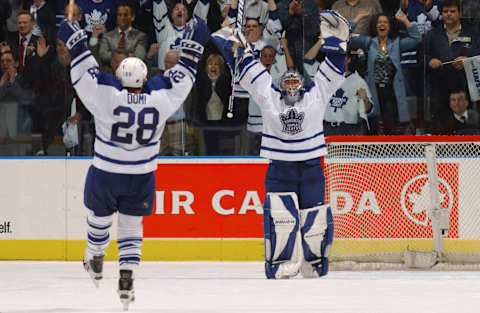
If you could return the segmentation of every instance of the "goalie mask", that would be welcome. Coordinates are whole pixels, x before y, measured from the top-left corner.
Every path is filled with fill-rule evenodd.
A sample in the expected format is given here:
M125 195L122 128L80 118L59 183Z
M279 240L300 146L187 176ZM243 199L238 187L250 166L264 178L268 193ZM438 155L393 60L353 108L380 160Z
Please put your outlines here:
M281 92L285 102L288 105L293 105L302 99L304 93L303 82L302 76L298 72L294 71L287 71L282 77L280 82Z
M115 75L120 81L123 87L136 88L140 88L142 87L147 76L147 68L144 62L140 59L136 57L127 57L120 63L116 71Z

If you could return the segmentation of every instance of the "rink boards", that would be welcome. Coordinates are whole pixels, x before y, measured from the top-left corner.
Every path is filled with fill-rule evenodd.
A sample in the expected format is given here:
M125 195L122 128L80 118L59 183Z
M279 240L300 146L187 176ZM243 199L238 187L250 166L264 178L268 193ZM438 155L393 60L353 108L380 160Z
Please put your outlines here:
M263 260L263 245L262 206L264 195L264 177L268 162L260 158L158 158L159 167L156 173L156 199L153 215L144 219L144 231L143 260ZM0 227L0 259L7 260L81 260L86 244L85 237L86 227L85 223L86 209L83 205L83 186L91 158L2 158L0 162L0 168L2 175L0 193L1 204ZM480 174L462 170L462 164L473 160L455 160L459 176L452 179L456 184L454 194L456 206L458 212L451 238L459 252L472 252L474 246L479 250L480 226L480 209L465 204L478 202L474 196L480 194L476 182ZM391 233L385 238L379 239L382 234L373 234L369 237L335 238L333 254L348 254L350 246L354 243L356 253L362 253L372 246L386 251L392 247L392 242L396 242L395 246L402 247L413 242L420 247L429 247L432 243L427 231L418 230L411 234ZM109 259L116 259L116 227L115 222L111 232L112 243L107 251ZM475 187L477 192L463 192L462 183ZM336 212L340 214L350 214L359 208L351 208L352 212Z

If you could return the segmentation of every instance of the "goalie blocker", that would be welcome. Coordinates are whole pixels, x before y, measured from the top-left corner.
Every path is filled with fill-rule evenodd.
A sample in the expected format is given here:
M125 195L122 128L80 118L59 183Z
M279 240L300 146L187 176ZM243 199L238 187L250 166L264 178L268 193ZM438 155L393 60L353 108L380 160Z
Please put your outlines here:
M318 206L303 210L299 210L297 195L293 192L268 192L266 198L264 208L265 265L265 272L268 279L279 279L293 277L300 271L303 277L309 278L325 276L328 272L328 258L333 238L333 219L330 207L326 205Z

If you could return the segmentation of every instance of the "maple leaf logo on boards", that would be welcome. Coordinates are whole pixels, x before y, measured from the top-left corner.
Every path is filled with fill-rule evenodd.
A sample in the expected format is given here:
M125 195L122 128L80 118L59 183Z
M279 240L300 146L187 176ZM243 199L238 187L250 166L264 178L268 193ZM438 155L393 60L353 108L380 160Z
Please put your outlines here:
M424 174L425 175L419 175L413 178L406 183L401 192L401 208L405 215L416 224L424 226L428 226L430 218L428 214L430 206L430 191L428 175ZM453 205L453 193L449 184L443 178L438 178L439 188L439 196L440 206L449 210L451 210Z

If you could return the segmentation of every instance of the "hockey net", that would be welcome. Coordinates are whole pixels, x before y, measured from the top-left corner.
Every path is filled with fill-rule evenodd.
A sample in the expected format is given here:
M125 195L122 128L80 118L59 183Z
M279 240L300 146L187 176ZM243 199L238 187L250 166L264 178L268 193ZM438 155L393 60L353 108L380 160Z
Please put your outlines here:
M480 159L480 136L337 136L327 138L328 155L324 159L326 182L326 200L331 204L335 225L335 236L330 259L341 268L347 264L356 264L360 269L400 268L416 267L421 268L440 268L453 269L463 264L467 268L480 269Z

